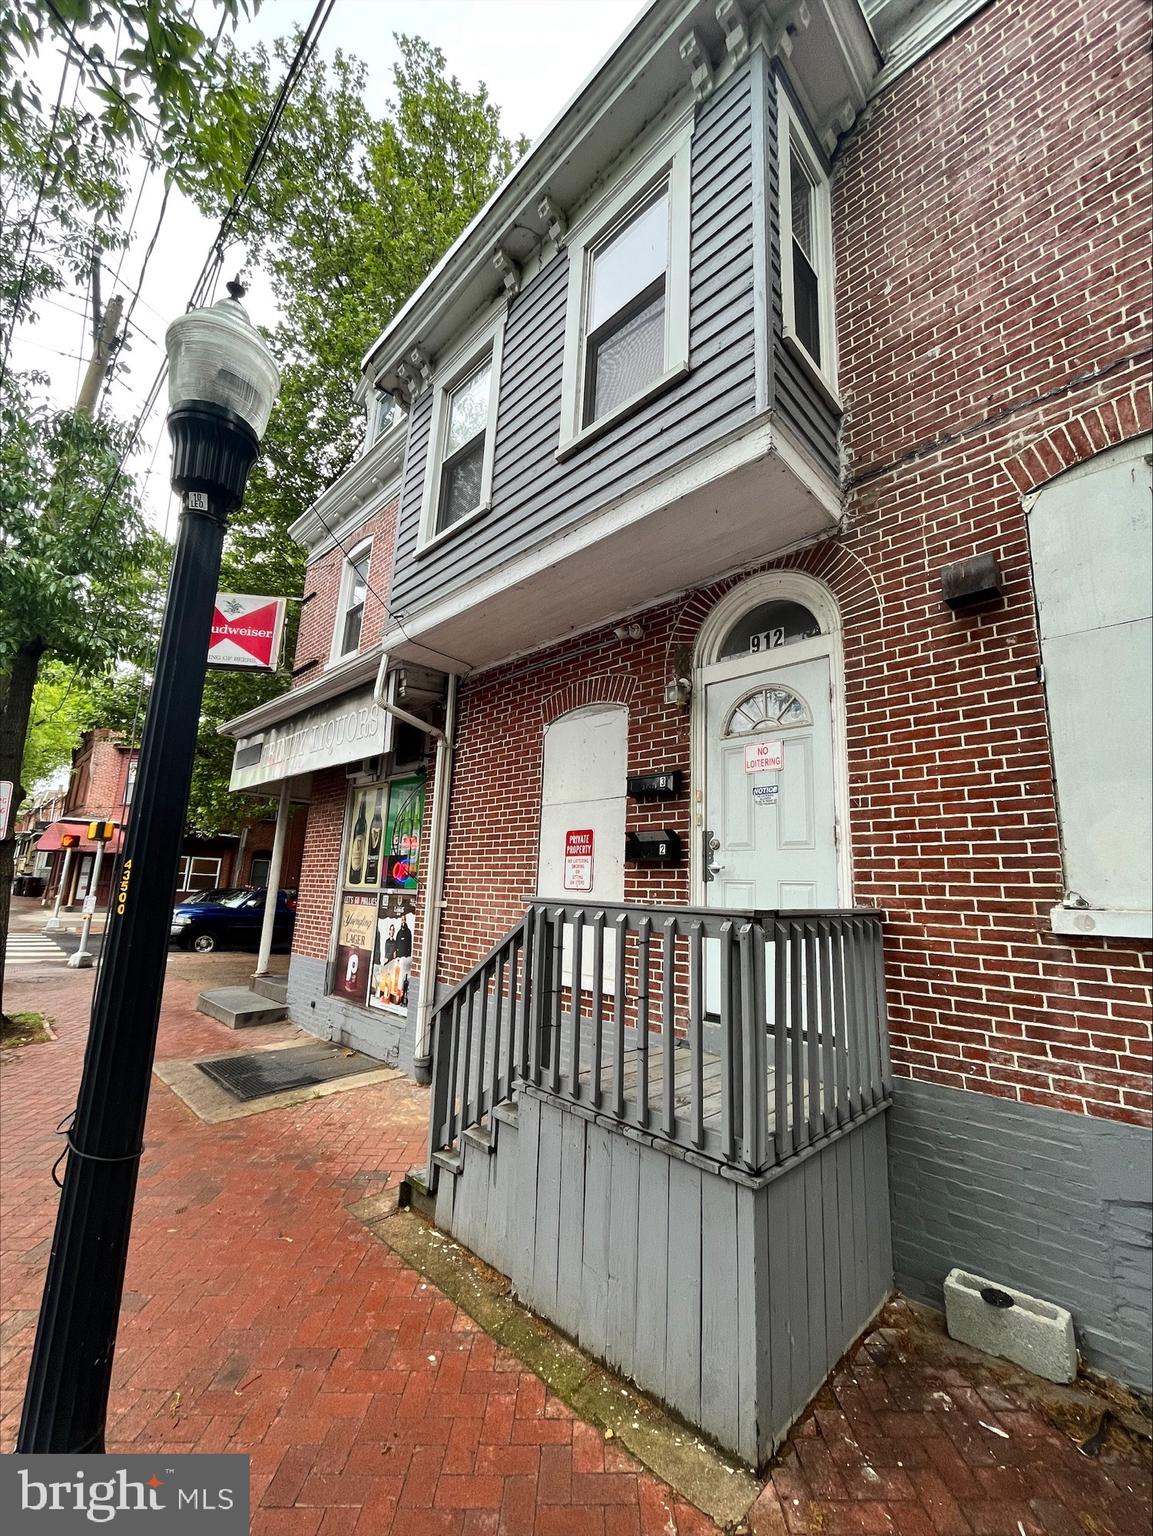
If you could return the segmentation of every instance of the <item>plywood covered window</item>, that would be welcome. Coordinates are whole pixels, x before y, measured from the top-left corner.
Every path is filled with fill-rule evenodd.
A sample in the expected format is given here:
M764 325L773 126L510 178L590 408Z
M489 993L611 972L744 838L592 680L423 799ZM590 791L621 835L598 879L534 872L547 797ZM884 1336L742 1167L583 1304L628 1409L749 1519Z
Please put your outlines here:
M1145 437L1115 448L1058 477L1036 495L1027 511L1064 863L1066 899L1053 913L1054 927L1062 932L1153 936L1153 889L1148 852L1153 841L1151 698L1153 691L1153 581L1150 454L1153 439Z

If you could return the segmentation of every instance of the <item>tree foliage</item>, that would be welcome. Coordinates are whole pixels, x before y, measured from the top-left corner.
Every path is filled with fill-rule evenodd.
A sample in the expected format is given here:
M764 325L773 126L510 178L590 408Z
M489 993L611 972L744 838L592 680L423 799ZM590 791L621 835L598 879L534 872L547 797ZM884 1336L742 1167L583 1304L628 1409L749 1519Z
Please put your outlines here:
M355 399L364 352L492 192L526 145L512 143L500 132L500 114L482 85L472 92L447 73L444 55L418 38L398 37L401 58L394 70L393 99L379 119L365 108L366 66L344 55L313 61L291 101L261 176L237 227L237 236L270 278L281 316L270 338L282 370L281 393L241 509L232 516L221 582L222 590L289 595L301 591L304 555L287 530L354 457L364 439L364 409ZM216 728L285 688L286 677L215 673L207 682L189 819L203 833L231 827L259 807L226 791L233 745ZM297 39L229 58L229 68L254 123L262 121ZM291 604L285 654L292 655L297 617ZM210 195L201 204L216 212Z
M121 217L131 177L143 158L188 193L229 198L241 184L234 141L253 127L238 92L229 88L230 68L224 33L241 16L253 12L260 0L215 0L210 14L211 36L201 29L185 0L25 0L0 7L0 314L6 357L13 328L32 316L40 299L86 276L94 254L123 247L127 236ZM58 91L46 94L39 83L54 52L64 60Z

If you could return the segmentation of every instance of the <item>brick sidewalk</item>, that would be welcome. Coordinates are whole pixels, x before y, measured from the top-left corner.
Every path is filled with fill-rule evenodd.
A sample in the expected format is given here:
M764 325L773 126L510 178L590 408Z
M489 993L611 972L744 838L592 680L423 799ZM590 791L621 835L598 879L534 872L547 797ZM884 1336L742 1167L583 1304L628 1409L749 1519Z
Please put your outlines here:
M346 1203L386 1188L423 1157L426 1095L402 1079L215 1126L202 1125L169 1090L154 1082L111 1406L109 1449L238 1450L252 1455L253 1532L270 1536L694 1536L717 1528L590 1427L347 1214ZM891 1532L912 1536L1136 1536L1151 1524L1146 1473L1112 1448L1096 1463L1081 1458L1069 1439L997 1386L994 1375L902 1358L899 1335L875 1333L822 1395L748 1518L756 1536ZM52 1129L73 1105L82 1054L90 975L66 972L28 987L9 986L9 1008L40 1008L55 1016L58 1041L4 1054L0 1067L3 1119L0 1255L3 1336L0 1420L3 1450L13 1443L56 1200L48 1171L60 1148ZM247 1047L252 1042L193 1012L198 983L170 972L158 1055L177 1058Z

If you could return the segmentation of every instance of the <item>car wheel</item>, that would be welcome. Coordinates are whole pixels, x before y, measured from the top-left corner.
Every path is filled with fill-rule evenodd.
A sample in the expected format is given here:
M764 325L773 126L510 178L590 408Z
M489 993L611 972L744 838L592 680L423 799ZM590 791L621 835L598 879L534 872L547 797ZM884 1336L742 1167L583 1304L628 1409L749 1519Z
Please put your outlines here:
M216 950L219 946L220 941L217 935L210 931L202 931L194 936L190 943L191 950L198 953L210 953Z

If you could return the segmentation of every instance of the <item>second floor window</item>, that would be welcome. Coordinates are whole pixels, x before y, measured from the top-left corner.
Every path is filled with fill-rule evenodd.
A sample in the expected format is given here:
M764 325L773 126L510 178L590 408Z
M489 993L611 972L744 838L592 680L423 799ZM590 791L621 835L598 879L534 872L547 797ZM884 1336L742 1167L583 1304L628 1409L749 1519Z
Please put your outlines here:
M568 283L558 458L564 458L634 412L689 370L690 169L693 114L683 113L637 147L620 176L593 195L585 209L576 215L568 239Z
M360 647L368 580L371 546L366 544L353 552L346 563L343 578L341 603L337 615L334 637L333 661L357 651Z
M487 511L491 504L496 427L506 306L501 304L439 361L429 425L429 448L424 487L419 550Z
M833 258L829 183L818 156L802 126L782 85L779 89L781 267L784 335L832 392L836 391L836 342L834 325Z
M666 295L669 239L669 200L667 184L660 187L591 253L587 304L584 372L585 388L583 422L586 426L636 396L664 372Z
M439 532L479 509L484 499L484 471L492 380L492 359L490 354L462 381L448 395L436 525Z

